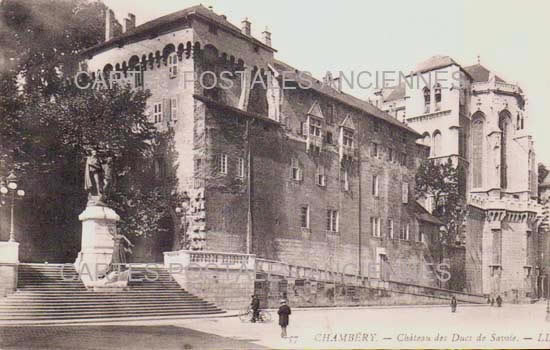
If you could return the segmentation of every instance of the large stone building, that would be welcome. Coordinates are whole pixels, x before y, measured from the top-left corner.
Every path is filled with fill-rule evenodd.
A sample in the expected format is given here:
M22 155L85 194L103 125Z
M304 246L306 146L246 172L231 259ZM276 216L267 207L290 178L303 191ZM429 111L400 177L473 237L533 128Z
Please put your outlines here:
M379 107L422 134L422 143L430 147L430 157L437 160L451 158L455 164L463 164L466 174L469 213L466 225L466 280L468 291L494 295L501 294L505 299L518 300L535 296L537 288L536 283L540 264L538 250L538 229L540 208L537 204L537 174L533 141L527 130L529 116L523 91L517 84L507 82L480 64L464 67L448 56L435 56L420 64L395 87L382 89L376 93L376 103ZM426 205L430 207L429 199Z
M108 14L105 42L83 52L84 65L94 74L113 71L140 71L137 84L153 93L148 102L151 120L160 128L173 128L178 155L177 170L180 189L191 197L190 209L182 220L188 225L184 237L166 237L165 247L229 252L252 253L260 257L305 266L313 266L376 277L383 276L380 265L407 272L391 278L424 285L435 285L433 271L424 264L432 262L428 244L432 233L437 233L440 222L416 206L414 190L414 174L419 162L428 155L429 148L416 142L421 134L371 104L341 92L329 75L322 82L275 58L270 32L264 31L262 41L251 36L251 23L245 19L240 29L204 6L196 6L136 26L133 15L125 21L125 31L113 37L113 14ZM157 254L142 247L137 250L134 260L146 261ZM159 155L159 168L167 166Z

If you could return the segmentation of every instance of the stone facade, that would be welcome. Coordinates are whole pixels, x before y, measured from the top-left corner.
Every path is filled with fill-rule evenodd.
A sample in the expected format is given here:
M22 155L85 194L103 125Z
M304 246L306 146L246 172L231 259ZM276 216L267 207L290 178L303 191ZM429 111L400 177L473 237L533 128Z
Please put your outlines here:
M376 97L376 104L422 134L422 143L431 147L430 155L432 159L451 158L455 164L463 164L466 173L467 185L467 199L471 211L466 223L466 284L469 291L494 295L501 294L503 298L516 301L535 296L535 271L538 267L539 217L541 207L537 206L537 176L534 147L531 136L527 133L528 115L526 99L519 85L508 83L480 64L463 67L447 56L435 56L415 67L415 71L396 88L379 90Z
M138 70L145 89L149 89L153 95L148 102L152 120L161 128L174 128L178 158L179 188L191 196L190 210L185 214L188 249L255 254L260 257L307 266L346 267L348 273L364 274L369 265L387 264L407 270L403 264L422 265L433 262L427 246L420 237L433 231L429 223L420 224L415 211L414 176L416 167L427 155L428 147L417 144L418 133L372 105L339 91L329 75L322 82L276 59L270 40L270 33L265 32L263 43L249 34L249 22L245 21L243 31L203 6L196 6L155 20L85 51L82 56L90 72ZM434 276L402 276L406 282L435 285Z

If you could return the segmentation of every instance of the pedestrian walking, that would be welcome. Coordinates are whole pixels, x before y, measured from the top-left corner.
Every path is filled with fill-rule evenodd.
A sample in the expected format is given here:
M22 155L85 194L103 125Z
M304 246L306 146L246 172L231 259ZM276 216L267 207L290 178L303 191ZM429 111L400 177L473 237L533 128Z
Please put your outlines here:
M491 297L490 299L490 303L492 307L493 305L494 307L495 299Z
M502 305L502 299L500 295L498 295L496 299L497 305L499 307L503 306Z
M289 315L291 314L291 310L287 303L284 299L280 301L280 306L278 310L279 320L279 324L281 328L281 337L284 338L288 335L287 334L286 329L289 323Z
M453 313L456 312L457 305L457 301L454 295L453 297L452 295L451 300L451 309Z

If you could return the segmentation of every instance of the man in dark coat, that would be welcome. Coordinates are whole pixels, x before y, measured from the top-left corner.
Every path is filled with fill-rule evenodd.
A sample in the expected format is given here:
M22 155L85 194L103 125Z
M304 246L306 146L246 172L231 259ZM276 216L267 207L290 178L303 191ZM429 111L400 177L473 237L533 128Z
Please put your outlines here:
M286 329L289 323L289 315L291 314L291 310L289 306L287 305L286 300L281 300L280 304L281 304L278 310L279 320L279 324L281 328L281 337L284 338L287 336Z
M457 301L455 297L456 296L452 296L451 301L451 309L453 313L456 312L457 305Z
M256 295L252 295L251 308L253 312L252 318L251 322L256 322L259 318L260 301L258 297Z
M500 295L498 295L496 299L497 305L499 307L503 306L502 305L502 299Z

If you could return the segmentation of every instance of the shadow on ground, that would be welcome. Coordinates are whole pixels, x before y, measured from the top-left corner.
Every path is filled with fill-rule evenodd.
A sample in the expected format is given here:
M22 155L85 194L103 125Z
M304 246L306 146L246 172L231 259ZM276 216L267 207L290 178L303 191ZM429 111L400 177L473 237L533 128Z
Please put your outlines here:
M124 349L176 349L180 350L201 349L255 349L266 348L254 343L258 339L235 339L223 337L212 334L174 326L134 326L109 325L105 326L39 326L17 327L0 327L0 349L6 350L11 349L79 349L83 350Z

